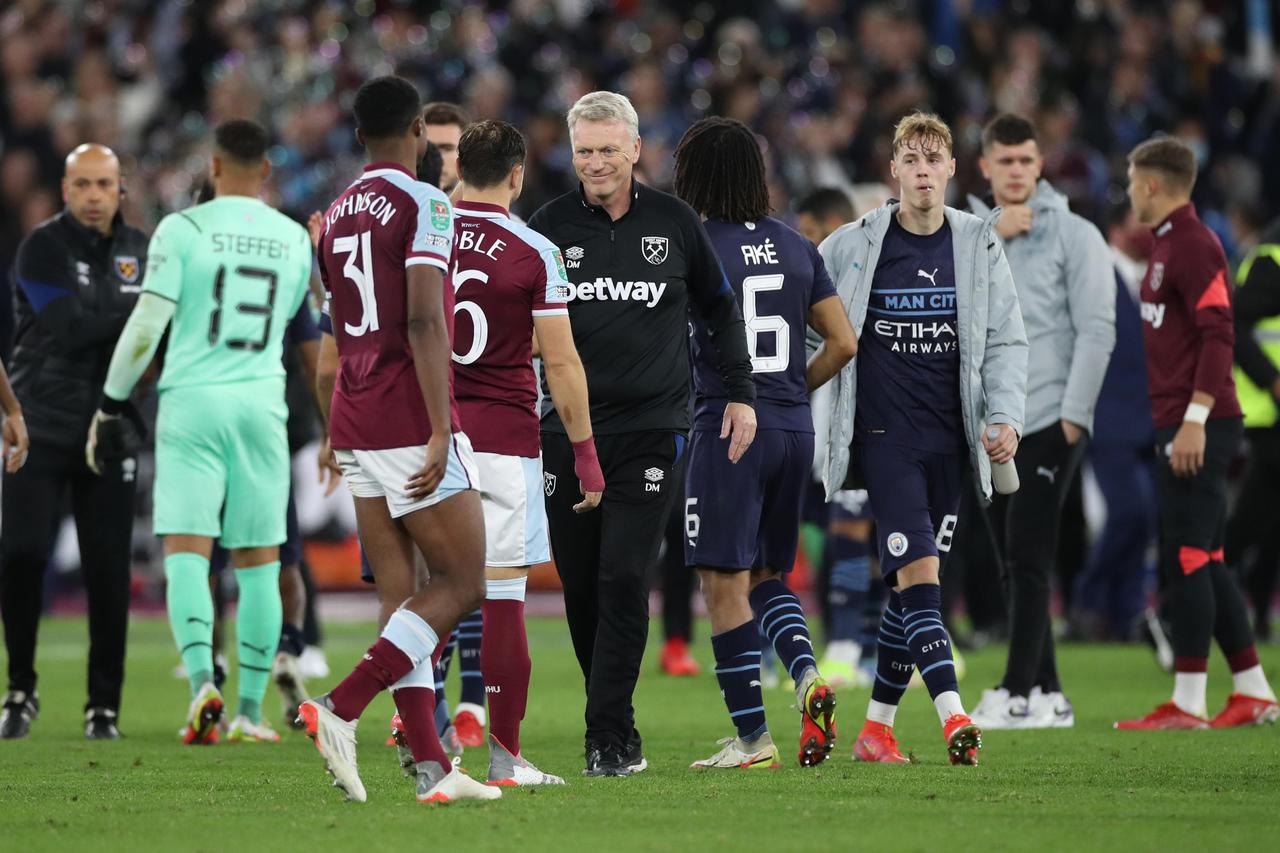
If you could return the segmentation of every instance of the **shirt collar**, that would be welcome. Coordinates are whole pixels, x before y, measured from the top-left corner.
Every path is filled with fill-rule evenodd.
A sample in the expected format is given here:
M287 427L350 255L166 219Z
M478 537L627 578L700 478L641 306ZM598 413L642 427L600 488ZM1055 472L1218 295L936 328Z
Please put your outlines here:
M110 241L116 232L123 224L123 217L119 211L114 215L111 223L112 227L110 232L105 234L80 222L70 211L65 208L59 215L66 226L71 229L73 233L84 239L96 241Z
M580 180L579 185L579 198L583 206L594 212L598 212L608 215L603 206L589 202L586 197L583 185ZM630 191L632 202L624 216L630 212L639 196L641 184L632 175Z
M1198 217L1193 202L1188 202L1173 210L1153 231L1157 238L1165 236L1177 225L1198 221Z
M416 181L416 175L401 164L389 161L381 161L372 163L366 165L363 171L362 177L369 177L374 176L374 173L390 170L399 172Z
M458 200L454 205L455 211L490 217L510 217L509 210L499 205L474 201Z

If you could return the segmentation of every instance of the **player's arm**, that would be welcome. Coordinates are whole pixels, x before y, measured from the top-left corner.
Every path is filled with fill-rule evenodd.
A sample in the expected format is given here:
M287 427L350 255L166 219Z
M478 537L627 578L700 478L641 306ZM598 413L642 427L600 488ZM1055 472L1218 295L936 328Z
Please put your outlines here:
M1024 422L1028 344L1014 280L1002 245L992 231L985 235L990 267L990 282L988 290L988 320L981 372L983 390L986 406L986 427L997 427L994 439L985 428L980 439L992 462L1002 463L1014 459Z
M824 261L817 248L810 244L809 249L813 271L813 278L806 335L806 349L809 353L806 372L806 390L811 393L838 374L843 367L857 355L857 340L846 310L827 271ZM812 332L818 334L818 344L809 352L808 338Z
M29 439L20 402L13 391L5 368L0 364L0 408L4 413L4 421L2 430L3 440L3 454L5 470L12 473L18 470L25 461L29 448Z
M541 358L551 396L574 450L576 472L585 499L573 507L576 512L590 511L600 503L605 484L596 452L591 425L587 384L584 370L574 343L570 322L567 314L534 317L535 336L541 343Z
M1280 399L1280 372L1262 349L1254 334L1255 327L1263 320L1280 314L1280 267L1270 256L1258 255L1253 258L1243 284L1236 290L1234 303L1235 361L1254 384L1269 391L1275 399Z
M809 313L809 325L822 337L822 342L814 356L808 362L806 373L806 390L810 393L830 380L856 355L857 349L856 335L840 299L834 294L811 305Z
M1060 415L1063 429L1069 443L1074 444L1092 425L1094 412L1115 342L1115 275L1107 245L1097 228L1082 218L1070 215L1064 231L1066 284L1069 310L1075 338Z
M725 409L720 438L730 438L729 459L735 463L745 454L755 437L756 421L753 405L755 398L751 361L746 339L745 326L738 303L702 224L692 215L686 226L686 250L689 261L688 289L692 301L709 330L718 368L729 399Z
M78 285L70 270L67 258L68 249L54 237L49 228L34 230L21 245L15 263L16 282L35 312L36 323L54 337L62 347L72 351L84 350L112 342L118 337L127 315L121 313L103 314L87 313L76 295Z
M416 374L426 408L432 432L428 443L425 463L410 479L406 489L410 497L416 499L432 494L444 477L451 434L449 383L452 354L444 309L444 281L442 271L426 264L415 264L406 268L407 292L407 333Z
M1215 398L1208 388L1214 388L1230 371L1234 355L1234 328L1227 282L1227 270L1219 257L1206 244L1201 243L1187 248L1195 254L1188 258L1184 267L1173 272L1171 284L1193 317L1199 337L1199 349L1193 383L1193 393L1170 449L1170 466L1176 476L1193 477L1203 465L1206 439L1205 424L1215 404Z

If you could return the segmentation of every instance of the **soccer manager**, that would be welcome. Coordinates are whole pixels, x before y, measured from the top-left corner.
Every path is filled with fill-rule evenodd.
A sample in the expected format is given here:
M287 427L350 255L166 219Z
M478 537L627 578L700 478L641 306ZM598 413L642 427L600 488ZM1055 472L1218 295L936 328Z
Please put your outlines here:
M631 702L649 630L646 573L657 552L676 485L672 472L683 453L690 424L689 305L711 331L719 370L730 397L721 430L730 459L737 461L753 441L756 425L751 367L743 318L699 218L683 201L635 182L632 172L640 151L637 113L626 97L608 91L584 95L569 111L567 121L579 187L542 207L528 223L559 247L566 266L574 340L586 372L595 445L607 485L598 510L577 514L575 461L591 448L571 444L547 393L543 404L542 434L546 504L552 550L562 584L573 646L586 680L586 776L626 776L646 769Z

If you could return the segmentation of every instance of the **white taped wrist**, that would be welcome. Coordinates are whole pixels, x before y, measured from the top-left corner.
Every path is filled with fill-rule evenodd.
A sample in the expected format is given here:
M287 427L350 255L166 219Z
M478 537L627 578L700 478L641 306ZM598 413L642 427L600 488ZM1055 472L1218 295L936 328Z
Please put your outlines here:
M1187 407L1184 414L1183 421L1203 425L1206 423L1211 412L1211 408L1201 403L1191 402Z

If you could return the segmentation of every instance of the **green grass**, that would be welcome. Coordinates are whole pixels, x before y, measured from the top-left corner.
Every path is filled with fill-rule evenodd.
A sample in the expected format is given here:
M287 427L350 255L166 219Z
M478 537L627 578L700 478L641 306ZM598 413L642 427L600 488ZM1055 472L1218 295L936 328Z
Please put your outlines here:
M751 849L910 850L1032 848L1090 850L1270 850L1280 826L1280 734L1275 729L1155 734L1113 732L1112 719L1145 711L1166 698L1170 680L1156 670L1146 650L1134 647L1064 647L1059 662L1078 714L1075 730L987 734L980 768L949 767L934 711L922 690L907 694L897 727L900 740L919 760L914 766L855 766L848 752L865 710L866 690L841 695L841 742L831 760L819 768L702 774L686 769L689 761L708 755L730 730L713 677L675 680L656 675L653 654L646 661L636 703L651 770L631 779L586 780L581 777L582 684L562 622L536 619L530 625L536 679L523 735L524 752L541 767L569 779L566 788L508 791L498 803L419 807L383 739L391 702L381 696L364 718L361 765L370 800L366 805L346 804L328 784L320 759L306 738L290 731L282 744L180 748L175 736L187 703L185 684L169 677L176 657L164 621L133 622L120 743L88 743L81 737L86 631L83 620L49 620L43 626L40 650L42 713L27 741L0 743L0 850L54 850L421 850L434 843L460 850L637 850L720 849L739 844ZM327 649L336 671L352 664L374 633L371 624L332 624ZM779 689L766 697L772 730L788 756L798 727L790 693ZM962 691L970 702L997 679L1003 656L989 651L970 656ZM1211 672L1210 705L1222 703L1230 681L1220 667ZM466 765L478 775L487 768L484 750L468 750ZM277 725L280 702L271 694L266 707ZM709 664L704 624L697 655Z

